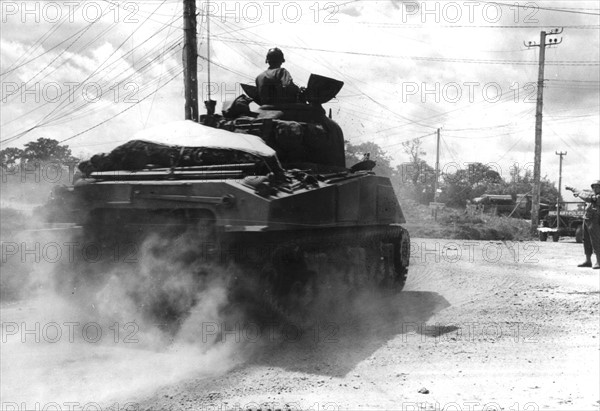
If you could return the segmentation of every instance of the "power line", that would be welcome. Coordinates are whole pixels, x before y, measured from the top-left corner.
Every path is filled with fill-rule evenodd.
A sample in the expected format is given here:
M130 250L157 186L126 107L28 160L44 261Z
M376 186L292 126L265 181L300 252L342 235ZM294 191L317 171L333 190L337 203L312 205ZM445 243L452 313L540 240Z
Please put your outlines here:
M161 73L158 80L157 84L157 88L155 93L151 101L150 107L148 111L148 114L144 123L144 127L146 126L149 120L154 104L158 89L159 89L160 81L164 73L164 64L161 64ZM164 57L167 50L167 41L171 33L171 28L170 26L168 31L163 43L163 48L161 60L164 61ZM175 19L178 11L178 7L175 7L174 12L171 19Z
M547 79L546 81L552 82L556 82L556 81L561 82L565 82L584 83L589 83L600 84L600 80L589 80L571 79Z
M18 61L30 54L36 49L44 43L48 38L51 31L56 31L64 22L64 21L57 26L55 26L47 33L48 37L43 38L47 35L42 36L40 39L36 40L26 53L14 63L4 72L0 73L0 77L12 72L34 61L50 52L65 43L72 38L78 36L76 40L81 37L80 33L84 33L96 23L99 19L92 22L86 27L84 27L77 31L54 46L46 50L40 54L24 62L20 63ZM102 16L107 13L104 13L100 16ZM14 65L18 63L17 66Z
M93 108L93 109L83 112L78 116L73 116L73 114L80 111L89 105L90 101L85 100L77 105L69 111L54 119L45 123L44 125L52 124L53 125L61 124L95 113L104 108L103 106ZM113 87L116 88L120 87L124 83L126 85L131 83L134 77L139 76L150 70L152 62L163 58L168 55L180 50L177 46L181 44L176 43L165 51L156 56L141 69L132 75L114 83ZM162 75L143 85L141 89L135 91L135 93L146 90L153 87L154 83L159 84L162 77ZM173 73L178 67L173 67L166 72L168 73ZM115 103L106 101L104 105L112 105ZM101 90L106 85L100 85ZM62 122L59 121L63 119L67 119ZM108 80L106 84L109 84Z
M68 16L67 14L61 18L62 21L58 24L53 26L43 35L34 42L23 55L10 65L6 72L0 74L1 76L10 72L14 71L15 64L19 64L24 65L19 62L23 59L25 59L41 46L47 39L51 37L54 32L58 30L62 25L66 23ZM69 39L70 37L60 42L56 47ZM74 10L77 10L82 4L78 4ZM76 32L73 36L77 34Z
M391 147L393 147L415 140L417 140L437 134L437 129L436 131L415 137L411 137L401 141L393 143L388 145L380 146L383 149L387 149Z
M82 31L80 35L76 37L73 41L54 58L34 75L26 81L21 83L21 86L16 90L9 96L10 100L14 100L23 87L26 87L26 85L34 80L38 75L42 73L64 54L93 26L90 24ZM99 38L104 35L109 31L116 27L116 23L113 23L105 29L93 39L84 46L81 47L80 50L85 47L92 43ZM46 78L59 69L60 65L56 65L55 68L45 75ZM22 67L25 63L21 66L14 68L16 69ZM70 61L70 59L66 61ZM44 55L45 53L41 54Z
M514 147L515 147L523 140L524 136L524 135L517 139L517 140L497 161L499 162L500 161L510 152L512 151Z
M546 25L476 25L474 24L470 25L462 24L464 25L456 24L445 24L443 25L436 25L436 28L460 28L477 29L481 28L502 29L521 29L544 28L549 27ZM358 22L361 24L383 28L422 29L430 30L431 26L424 24L405 24L391 23L369 22ZM600 29L600 25L562 25L561 27L568 29L592 30L596 30Z
M316 48L287 45L281 45L281 47L311 51L353 55L372 57L414 60L416 61L439 62L461 63L470 64L488 64L511 65L537 65L538 63L533 61L513 60L474 59L458 58L431 57L423 56L395 55L376 53L357 52L348 50L335 50ZM546 65L561 66L600 66L600 61L590 60L559 60L545 63ZM215 41L242 43L269 46L269 44L247 40L226 38L217 35L213 37Z
M125 109L119 112L107 119L85 130L58 142L63 143L67 141L71 140L106 123L115 118L121 114L131 109L157 92L169 83L184 71L182 69L170 79L161 86L138 101Z
M379 102L369 95L361 90L354 82L353 80L357 80L350 77L347 73L343 73L337 69L337 68L326 63L329 68L334 71L338 73L341 77L343 79L353 87L358 90L361 96L363 96L379 106L380 107L398 117L404 119L402 120L407 120L411 123L417 123L425 127L430 127L419 123L419 120L415 120L407 118L395 112ZM236 41L242 44L248 44L255 45L262 44L270 46L272 44L268 43L258 42L244 39L244 40L235 38Z
M468 108L473 108L474 104L467 106L459 107L455 109L450 110L427 117L420 120L422 121L444 116L448 114ZM501 104L511 101L513 96L509 94L501 99L497 102ZM388 130L400 128L410 124L405 124L378 131L379 132L390 131ZM525 86L523 86L518 89L521 90L525 90ZM475 104L481 104L486 101L484 101ZM497 107L498 105L492 106Z
M32 113L41 109L51 104L52 102L48 101L43 104L39 105L28 112L26 112L11 120L3 124L2 123L2 128L24 117L29 117ZM102 90L106 88L107 85L112 84L119 75L130 69L128 67L112 78L108 78L104 74L104 82L99 86ZM160 32L160 29L159 31L143 41L143 42L120 57L125 58ZM120 84L121 84L136 75L140 74L145 69L147 65L143 65L137 72L118 82ZM115 65L120 60L117 60L110 63L103 68L102 71L106 71L110 67ZM76 108L70 112L68 112L50 121L56 121L64 117L77 110ZM146 58L154 50L151 50L140 58ZM150 62L154 61L158 57L154 57ZM49 73L50 74L58 69L58 66L56 69Z
M86 79L75 88L74 92L80 88L82 84L86 83L91 77L99 71L106 62L110 60L133 35L139 30L148 19L147 17L135 30L133 30L131 34L116 48L112 52L102 64L97 68L89 75L88 75ZM41 124L59 109L63 106L64 102L68 100L65 99L59 103L59 105L42 119L42 122L37 124ZM163 0L162 3L154 10L157 10L167 0ZM51 119L49 122L53 121Z
M531 6L523 5L516 3L510 4L512 3L505 3L494 1L490 1L482 0L483 3L493 4L497 4L503 6L523 8L530 9L537 9L558 12L562 12L567 13L589 15L600 16L600 13L585 12L578 9L573 10L569 8L559 8L541 7L537 5ZM597 10L596 8L591 10Z
M40 121L35 125L18 134L1 141L1 143L13 142L22 137L31 131L46 124L50 123L64 117L65 115L59 116L61 117L50 118L54 113L63 108L65 102L69 100L66 98L60 102L58 106L49 113ZM107 61L109 61L117 52L142 26L148 19L147 17L114 51L110 54L104 62L89 75L87 77L83 82L79 83L77 87L72 92L76 91L101 69L105 69L114 63L114 62L103 68ZM163 5L166 0L163 0L161 4L155 9L155 11ZM80 109L79 107L74 110Z
M49 120L44 123L40 123L40 126L54 122L55 122L80 110L82 106L89 104L89 100L84 102L80 103L61 115ZM124 79L117 82L119 85L148 70L149 70L149 64L161 56L160 52L159 55L153 58L146 64L140 68L134 73ZM113 83L119 75L129 70L129 66L112 78L108 78L105 74L103 83L98 85L102 91L103 90ZM14 119L7 122L2 125L3 127L21 118L30 116L33 112L43 108L44 107L52 103L48 100L47 102L21 115ZM155 34L122 56L124 58L152 38L158 33ZM6 139L2 141L3 143L9 141L14 141L18 135L20 139L21 133L17 135ZM118 62L114 61L103 68L102 70L105 71ZM171 49L179 44L176 42L169 47L168 52ZM153 50L152 49L141 58L147 57Z

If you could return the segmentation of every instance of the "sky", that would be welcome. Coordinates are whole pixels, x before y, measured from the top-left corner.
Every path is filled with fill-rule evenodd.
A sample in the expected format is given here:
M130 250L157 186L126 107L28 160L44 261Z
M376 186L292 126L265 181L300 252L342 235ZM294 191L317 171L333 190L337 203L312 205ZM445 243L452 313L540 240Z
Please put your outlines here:
M370 141L377 143L392 157L394 166L409 160L400 143L416 138L421 139L428 164L435 164L436 132L439 127L441 172L452 172L476 161L491 165L507 179L511 167L533 168L540 31L548 32L545 54L541 175L558 181L560 151L568 153L563 158L563 184L586 189L591 181L600 178L600 4L596 1L536 1L532 2L442 1L209 1L198 1L198 75L204 100L208 90L207 28L210 24L211 97L217 101L217 113L223 100L231 100L241 93L240 83L251 83L264 68L267 49L277 46L285 52L286 66L298 85L305 86L311 73L339 79L345 83L337 98L326 104L352 144ZM2 1L0 81L1 87L0 120L1 148L18 147L42 137L53 138L71 146L74 154L85 157L110 149L131 138L139 130L184 118L182 59L182 0L113 1L109 0L64 1Z

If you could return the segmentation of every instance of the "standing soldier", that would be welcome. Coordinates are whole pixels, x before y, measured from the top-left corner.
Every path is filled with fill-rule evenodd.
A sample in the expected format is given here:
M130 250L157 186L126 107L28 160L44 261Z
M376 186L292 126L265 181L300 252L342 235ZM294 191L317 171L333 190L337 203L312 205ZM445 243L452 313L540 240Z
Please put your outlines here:
M266 58L266 63L270 66L267 70L260 74L256 79L256 85L261 105L273 105L298 102L298 96L300 89L295 85L289 72L281 66L285 61L283 52L277 48L273 48L268 51Z
M600 179L591 184L592 190L578 190L571 187L566 187L566 189L572 191L575 196L588 203L585 211L583 225L583 235L584 249L586 260L577 267L592 267L591 255L595 252L596 258L596 264L592 266L595 269L600 269Z

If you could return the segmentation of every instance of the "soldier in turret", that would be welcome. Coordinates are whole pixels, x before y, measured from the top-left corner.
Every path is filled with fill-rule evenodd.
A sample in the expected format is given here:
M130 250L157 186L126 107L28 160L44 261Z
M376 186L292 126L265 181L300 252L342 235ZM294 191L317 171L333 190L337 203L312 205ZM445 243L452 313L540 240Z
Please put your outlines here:
M277 48L273 48L268 51L266 58L266 63L270 66L267 70L260 74L256 79L256 85L261 105L274 105L298 102L299 87L295 85L289 72L280 66L285 62L283 52Z
M577 267L592 267L591 256L593 252L596 256L596 262L593 266L594 269L600 269L600 179L591 184L592 190L578 190L571 187L566 187L566 189L573 192L575 196L588 203L585 211L583 225L583 235L584 249L586 260Z

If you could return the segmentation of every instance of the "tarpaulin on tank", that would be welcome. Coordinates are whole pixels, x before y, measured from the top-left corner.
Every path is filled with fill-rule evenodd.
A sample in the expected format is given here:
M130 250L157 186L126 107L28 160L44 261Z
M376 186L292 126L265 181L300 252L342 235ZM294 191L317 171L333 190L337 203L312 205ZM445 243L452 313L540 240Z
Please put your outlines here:
M172 146L141 140L132 140L114 149L109 153L103 153L95 155L89 160L81 162L78 167L86 175L96 171L112 171L123 170L134 171L150 167L161 168L215 165L232 164L256 163L258 158L254 154L232 149Z
M163 125L137 133L133 139L115 148L109 153L97 154L87 161L80 163L79 168L86 176L95 171L139 170L151 165L156 167L193 166L227 164L251 163L257 161L257 157L274 159L275 151L264 143L259 137L225 131L204 126L191 121L181 121Z
M141 131L135 134L133 140L147 140L152 142L174 146L193 147L201 147L238 150L264 157L275 156L275 151L267 145L261 138L251 135L246 134L232 133L228 131L210 127L188 120L183 120L169 123Z

